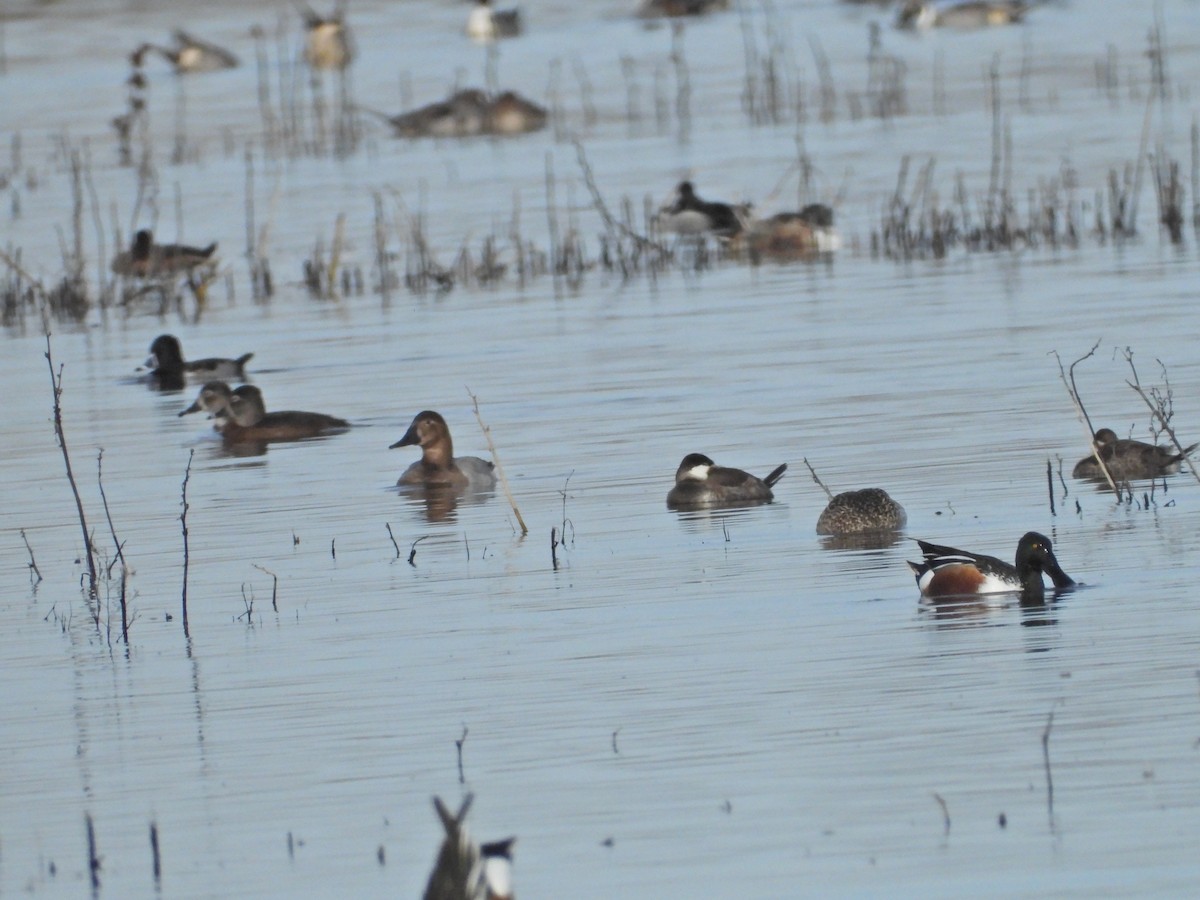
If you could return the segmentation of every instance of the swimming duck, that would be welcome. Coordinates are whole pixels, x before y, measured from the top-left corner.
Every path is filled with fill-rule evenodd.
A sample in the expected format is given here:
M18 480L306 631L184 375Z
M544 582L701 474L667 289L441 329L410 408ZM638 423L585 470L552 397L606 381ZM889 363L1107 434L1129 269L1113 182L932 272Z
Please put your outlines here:
M329 17L323 17L306 5L300 10L306 32L304 58L310 67L321 70L343 70L353 61L354 48L345 19L345 0L340 0Z
M514 92L506 91L493 98L481 90L472 88L457 91L448 98L396 116L382 116L392 125L398 136L409 138L434 137L470 137L485 134L511 135L531 132L544 128L548 117L546 109Z
M180 29L172 33L174 47L164 47L147 43L142 45L135 51L133 59L135 66L140 66L143 56L150 51L157 52L170 62L177 73L183 74L215 71L239 66L238 57L221 47L194 37Z
M423 900L513 900L512 848L517 840L514 836L501 841L476 845L465 827L466 815L474 796L468 793L456 815L452 815L440 798L435 797L433 802L444 829L445 835L423 896Z
M704 201L696 193L692 182L685 180L678 185L675 202L659 211L658 222L661 229L684 235L694 235L709 233L728 238L738 234L744 229L749 210L748 206L734 207L727 203Z
M241 385L234 392L224 381L212 381L203 386L195 402L177 415L181 416L204 410L216 419L215 427L228 442L263 442L297 440L343 431L350 427L348 421L319 413L296 411L267 412L260 389L252 385Z
M1174 448L1167 446L1158 446L1134 440L1119 439L1113 430L1104 427L1095 433L1094 440L1099 456L1115 482L1145 479L1152 479L1176 473L1180 470L1183 459L1200 445L1193 444L1185 448L1183 453L1177 453ZM1078 461L1073 471L1073 478L1104 481L1105 477L1094 454Z
M773 498L772 488L785 473L788 464L781 464L763 479L738 469L718 466L707 456L696 452L683 457L675 475L676 484L667 495L667 507L673 509L685 509L703 506L770 502Z
M477 42L486 43L497 39L518 36L521 30L520 9L494 10L490 0L478 0L468 17L465 31L469 37Z
M175 382L181 386L185 377L189 375L207 380L220 379L243 379L245 375L245 366L254 353L247 353L235 359L219 358L210 358L188 361L184 360L179 340L174 335L164 334L156 338L150 346L145 366L151 370L151 375L160 379Z
M990 556L979 555L918 540L924 559L921 563L908 562L922 595L934 597L1011 592L1019 592L1027 599L1039 599L1044 595L1043 574L1050 576L1056 592L1072 588L1076 583L1061 568L1053 552L1050 540L1037 532L1029 532L1020 539L1016 553L1015 566Z
M752 222L747 231L747 241L752 254L769 256L780 259L797 259L830 253L840 248L840 238L833 225L833 210L824 204L810 204L798 212L779 213L767 219Z
M672 18L688 16L698 16L714 11L728 9L730 0L644 0L638 11L638 16L644 18Z
M454 457L450 431L444 418L435 411L426 410L417 414L401 439L390 445L390 449L414 445L421 446L422 458L408 467L396 482L402 486L419 485L429 487L444 487L467 490L485 490L493 488L496 480L493 463L474 457Z
M943 5L936 5L928 0L905 0L898 10L896 24L899 28L927 28L932 27L975 28L1018 23L1030 9L1028 3L1017 0L971 0Z
M155 244L151 230L142 229L137 232L130 250L121 252L114 258L111 268L114 273L126 277L149 278L190 274L193 270L216 263L213 258L217 245L216 241L203 248L174 244Z
M820 515L816 527L817 534L839 536L871 532L894 531L902 529L906 523L906 514L902 506L879 487L839 493L829 503Z

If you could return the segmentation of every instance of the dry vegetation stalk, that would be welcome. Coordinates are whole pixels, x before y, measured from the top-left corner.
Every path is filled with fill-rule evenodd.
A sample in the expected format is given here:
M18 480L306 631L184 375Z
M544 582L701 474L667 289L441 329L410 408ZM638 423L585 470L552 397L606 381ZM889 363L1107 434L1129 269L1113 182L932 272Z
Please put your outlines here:
M1115 481L1100 454L1099 449L1094 440L1095 431L1077 390L1074 374L1075 367L1082 362L1094 355L1100 344L1099 339L1087 353L1073 362L1065 371L1057 351L1053 351L1059 366L1060 377L1076 410L1078 420L1086 427L1089 445L1092 449L1093 455L1113 492L1119 494Z
M502 488L520 526L522 536L528 535L528 529L515 502L506 475L490 433L490 427L483 422L479 408L478 398L468 388L467 392L473 403L473 409L479 425L484 435L498 475Z

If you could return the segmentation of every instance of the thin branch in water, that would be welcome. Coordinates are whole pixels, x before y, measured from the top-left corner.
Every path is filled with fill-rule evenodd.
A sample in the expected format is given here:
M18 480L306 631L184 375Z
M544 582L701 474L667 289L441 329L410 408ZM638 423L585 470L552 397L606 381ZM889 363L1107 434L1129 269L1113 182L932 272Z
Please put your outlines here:
M385 526L395 551L395 558L399 559L401 553L389 523L385 523Z
M834 495L829 489L821 480L807 459L808 458L804 458L803 461L809 471L814 482L824 491L830 500L834 500Z
M467 738L468 732L468 728L464 725L461 738L455 741L456 746L458 771L460 784L465 784L465 778L463 766L463 747Z
M1046 466L1046 474L1051 516L1055 517L1056 513L1054 493L1053 470L1051 459L1048 456Z
M35 585L44 579L36 563L33 552L29 543L24 529L20 529L20 534L29 555L29 562L27 565L30 570L31 583ZM36 574L36 581L33 579Z
M93 820L89 813L85 813L85 819L88 849L88 866L93 896L98 892L100 885L99 875L101 867L101 862L97 850L95 831Z
M407 560L409 565L415 568L416 546L422 541L426 539L428 535L416 539L410 546L410 553Z
M122 639L128 646L128 618L126 588L127 583L128 567L123 552L123 545L116 535L115 530L102 481L102 467L103 447L98 451L97 462L97 482L102 501L103 507L115 548L116 558L121 564L121 587L120 598L122 633ZM109 574L112 574L110 565Z
M277 595L278 577L275 573L255 563L253 567L271 576L273 580L272 598L271 599L273 611L278 613L277 600Z
M189 507L187 499L187 489L190 479L190 471L194 455L194 448L189 453L189 457L181 487L181 505L182 509L180 518L183 542L183 572L181 605L182 603L182 621L185 637L190 637L189 633L187 599L187 592L189 557L187 514Z
M550 537L550 545L552 561L552 567L553 571L558 571L558 563L556 551L559 542L556 528L552 526Z
M938 804L943 814L944 835L949 836L951 829L951 820L947 804L941 795L934 791L932 795Z
M515 502L506 475L490 433L490 427L483 422L479 408L478 398L467 387L467 392L473 403L473 407L476 418L485 438L504 492L520 526L522 536L528 535L528 529Z
M1142 388L1134 365L1132 350L1128 347L1122 352L1131 369L1133 380L1126 382L1148 406L1154 419L1159 422L1194 477L1200 483L1200 475L1186 448L1182 445L1170 423L1173 413L1171 408L1172 392L1168 381L1165 395L1152 388L1149 394ZM1163 365L1164 380L1166 380L1166 369Z
M159 842L157 824L153 820L150 824L150 842L152 853L152 869L156 890L161 887L161 862Z
M1052 351L1058 364L1061 379L1076 410L1077 417L1087 430L1088 440L1095 458L1111 489L1115 493L1119 493L1116 483L1102 458L1094 438L1095 430L1077 389L1074 372L1076 366L1094 355L1100 344L1099 339L1088 352L1073 362L1068 369L1064 369L1061 359L1056 351Z
M95 552L78 488L74 478L64 432L61 405L63 368L61 364L56 376L53 363L49 330L46 334L46 356L50 374L53 396L53 410L55 431L63 457L68 480L74 497L84 542L85 555L89 577L89 603L95 624L99 625L99 606L98 577L95 560Z
M1048 716L1047 723L1042 735L1042 741L1045 775L1046 773L1048 814L1051 831L1054 831L1053 804L1053 785L1049 749L1049 740L1053 724L1054 714L1052 709Z

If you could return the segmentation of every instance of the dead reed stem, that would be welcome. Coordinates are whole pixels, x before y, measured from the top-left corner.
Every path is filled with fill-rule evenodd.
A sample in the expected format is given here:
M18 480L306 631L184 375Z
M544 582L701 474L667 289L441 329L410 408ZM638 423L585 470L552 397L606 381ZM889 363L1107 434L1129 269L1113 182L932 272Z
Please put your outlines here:
M1094 355L1100 343L1099 339L1087 353L1073 362L1065 371L1057 351L1053 351L1060 370L1060 377L1076 410L1078 420L1085 426L1093 455L1113 492L1119 494L1115 481L1103 460L1094 439L1095 431L1077 390L1074 374L1075 367L1082 362Z
M464 725L461 738L455 741L456 746L459 781L460 784L465 784L465 778L463 764L463 747L468 735L468 728ZM469 797L467 802L469 803Z
M161 873L162 875L160 850L157 825L154 821L151 821L149 831L150 842L152 853L152 866L153 876L156 887L156 892L161 886Z
M1054 829L1053 802L1053 785L1049 749L1049 740L1053 723L1054 713L1052 709L1048 716L1045 728L1042 734L1042 742L1044 765L1047 787L1047 800L1049 824L1052 833Z
M190 637L189 631L187 597L189 556L187 514L189 507L187 496L187 489L190 478L190 471L194 455L194 448L189 453L189 457L181 487L182 498L181 503L182 509L180 517L183 543L183 570L181 603L182 607L182 621L185 637Z
M516 504L509 485L506 475L490 433L490 427L483 422L480 411L477 397L467 387L467 392L473 403L473 409L479 425L484 435L498 475L503 490L520 526L522 536L528 535L528 529Z
M933 792L932 796L938 804L943 814L944 835L949 836L951 829L951 819L946 802L942 796L936 792Z
M102 467L103 447L98 451L97 462L97 481L106 518L114 544L116 559L121 563L121 587L120 596L122 640L128 646L128 628L129 624L126 593L128 572L128 567L123 552L123 544L117 537L102 482Z
M98 854L96 840L94 824L90 813L85 813L85 819L88 849L88 866L92 891L94 897L100 889L100 880L99 875L101 867L101 861Z
M1160 423L1196 480L1200 483L1200 476L1186 449L1179 440L1174 430L1170 424L1172 393L1168 382L1166 396L1159 394L1156 389L1151 389L1149 396L1141 386L1134 363L1131 349L1126 348L1123 353L1133 375L1133 381L1126 382L1148 406L1154 419Z
M50 334L47 330L46 337L46 356L50 374L53 396L53 410L55 431L62 454L68 480L74 497L84 543L85 556L89 577L89 607L96 625L99 626L99 611L98 577L95 559L95 551L79 491L74 477L64 432L61 403L63 368L61 364L56 377L52 356Z
M272 597L271 599L273 611L278 613L277 600L278 576L273 572L257 564L251 564L257 569L262 572L271 576L273 580Z
M390 526L390 523L384 523L393 546L395 551L395 558L400 559L400 549Z

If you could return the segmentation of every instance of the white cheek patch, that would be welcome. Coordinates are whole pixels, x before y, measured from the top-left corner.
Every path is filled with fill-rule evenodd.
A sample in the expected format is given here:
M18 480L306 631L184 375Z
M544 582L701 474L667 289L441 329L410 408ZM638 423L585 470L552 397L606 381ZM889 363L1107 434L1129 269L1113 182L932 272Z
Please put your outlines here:
M689 480L703 481L707 479L709 471L711 467L705 464L701 464L691 467L685 474L685 478Z

